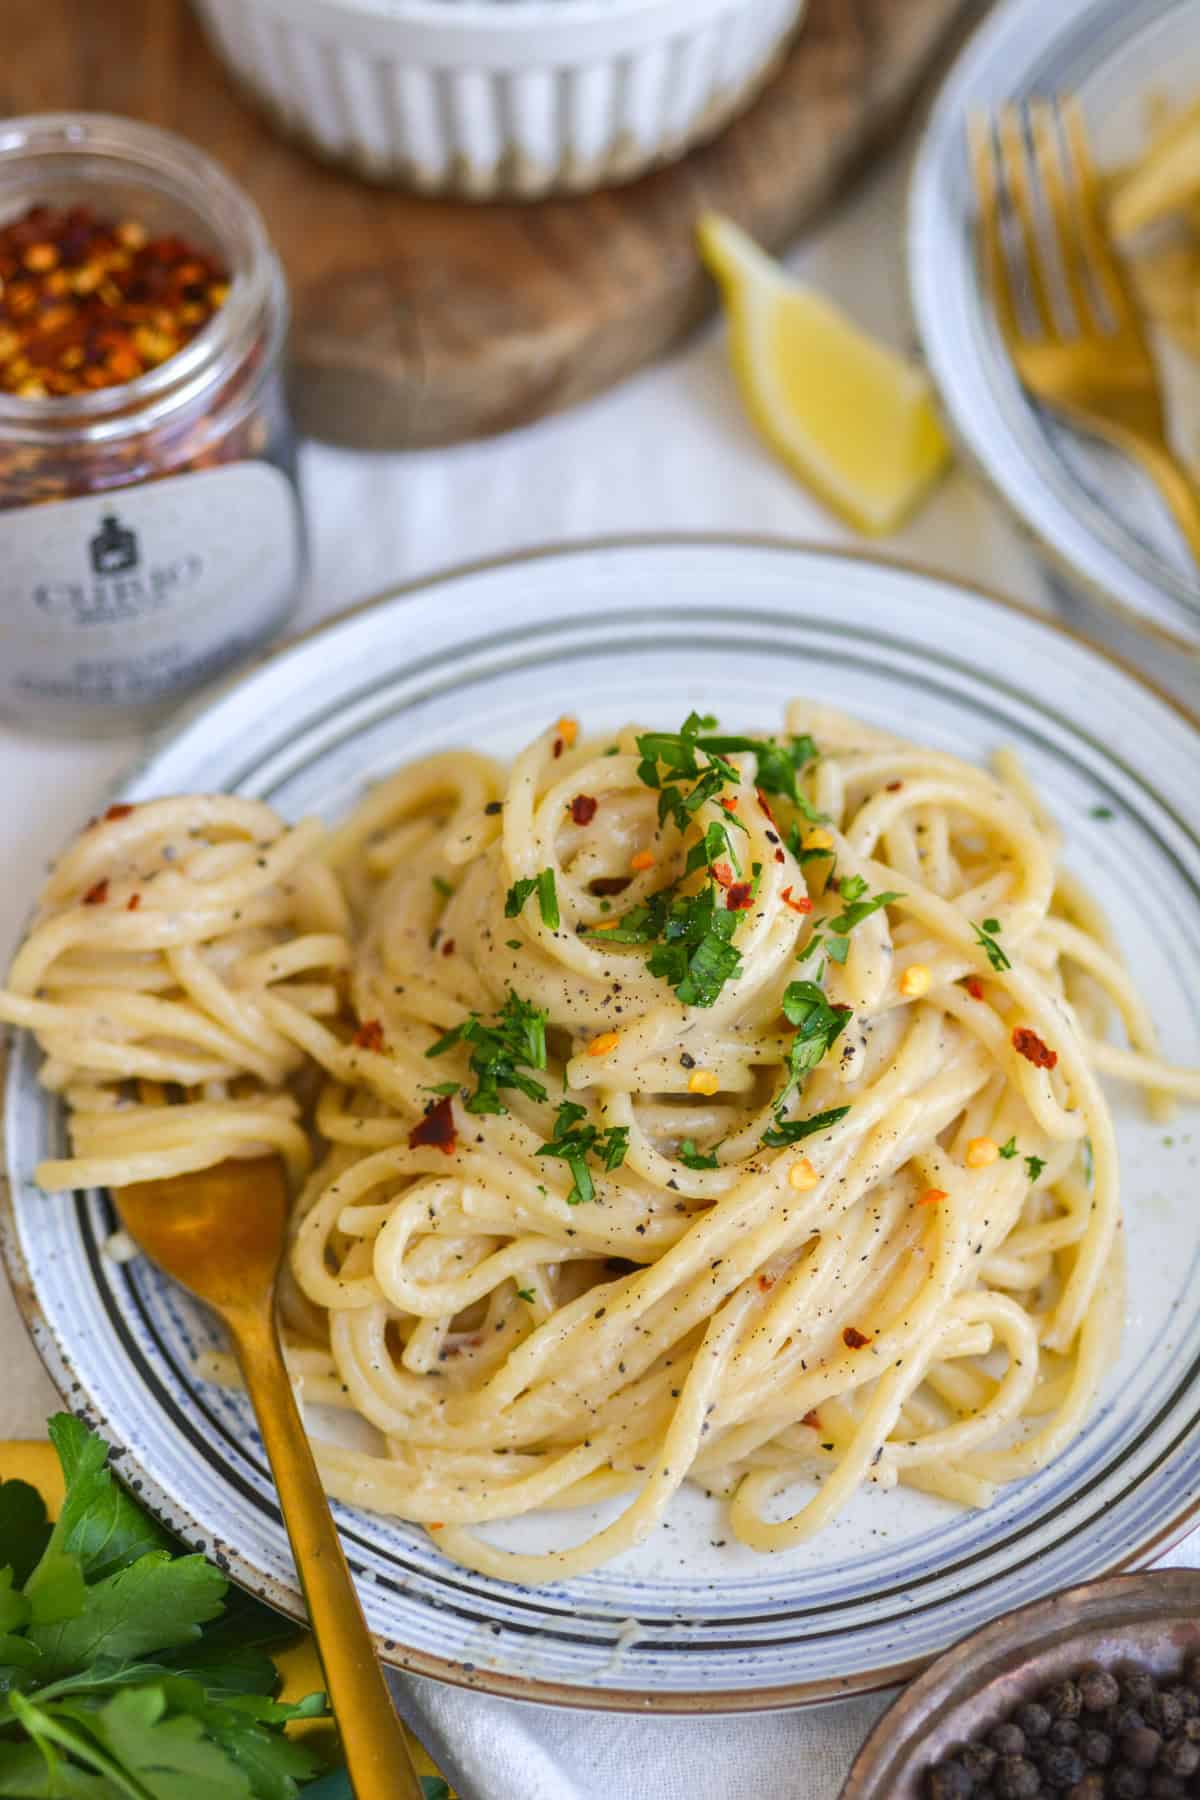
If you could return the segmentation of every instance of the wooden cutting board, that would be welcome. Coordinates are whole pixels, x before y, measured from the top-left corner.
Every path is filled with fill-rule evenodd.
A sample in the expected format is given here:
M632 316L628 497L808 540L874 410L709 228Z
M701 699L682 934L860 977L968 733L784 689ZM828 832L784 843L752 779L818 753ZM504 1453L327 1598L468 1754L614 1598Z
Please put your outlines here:
M525 423L608 387L668 348L710 308L714 296L693 249L693 218L706 206L729 213L768 246L782 245L826 206L898 128L939 51L981 6L981 0L810 0L808 16L780 71L753 108L713 143L632 185L585 197L486 205L424 199L369 185L326 166L278 138L234 88L181 0L6 0L0 107L3 114L76 107L130 114L177 130L213 152L256 198L286 265L294 298L295 413L303 430L368 449L443 444Z

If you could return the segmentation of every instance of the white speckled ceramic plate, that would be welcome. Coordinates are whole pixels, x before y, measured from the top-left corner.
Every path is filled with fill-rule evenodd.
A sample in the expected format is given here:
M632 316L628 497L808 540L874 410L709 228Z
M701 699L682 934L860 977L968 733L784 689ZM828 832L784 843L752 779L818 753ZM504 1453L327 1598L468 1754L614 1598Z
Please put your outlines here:
M968 757L1015 743L1067 832L1069 859L1106 904L1174 1057L1200 1062L1200 740L1186 719L1117 666L1042 620L931 575L841 554L763 542L680 540L586 546L457 572L358 612L270 660L165 739L120 791L131 800L179 790L226 788L267 799L285 814L342 813L365 783L405 759L464 742L507 754L566 706L597 727L637 718L670 726L695 705L715 711L730 729L777 720L788 697L804 692ZM1130 1247L1130 1312L1119 1361L1082 1436L1050 1469L1005 1493L988 1513L963 1513L921 1494L866 1492L818 1542L765 1560L729 1541L719 1505L689 1491L642 1549L588 1577L535 1591L477 1577L448 1563L423 1532L359 1511L337 1508L369 1617L390 1662L528 1699L598 1706L708 1711L793 1704L896 1679L1000 1611L1151 1554L1182 1534L1200 1497L1200 1209L1195 1205L1200 1118L1156 1129L1118 1098ZM7 1262L43 1355L68 1398L124 1449L120 1467L149 1505L193 1542L224 1557L234 1575L293 1612L300 1603L260 1444L244 1399L200 1382L192 1363L214 1334L203 1314L141 1260L119 1266L101 1251L114 1216L103 1193L40 1194L31 1171L62 1139L60 1112L36 1086L33 1045L16 1039L7 1090ZM581 1528L577 1516L506 1525L503 1543L562 1541Z
M938 96L913 173L907 254L914 313L928 363L959 442L1060 568L1139 627L1200 654L1200 573L1154 489L1127 460L1061 424L1024 394L999 334L977 263L973 229L974 207L966 153L968 115L1025 96L1075 92L1082 101L1097 159L1104 168L1121 167L1140 151L1148 138L1151 103L1193 101L1200 92L1200 7L1195 0L1007 0L991 12L958 59ZM1194 427L1200 372L1163 344L1163 364L1179 447L1195 458L1200 450Z

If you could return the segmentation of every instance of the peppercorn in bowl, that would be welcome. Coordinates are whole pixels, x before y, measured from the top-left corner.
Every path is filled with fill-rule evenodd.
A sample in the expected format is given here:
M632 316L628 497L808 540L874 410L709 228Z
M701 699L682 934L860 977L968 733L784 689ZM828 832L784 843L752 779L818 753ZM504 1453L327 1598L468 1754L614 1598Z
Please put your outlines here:
M1004 1616L948 1650L908 1687L877 1724L855 1761L840 1800L1136 1800L1185 1800L1200 1793L1200 1569L1167 1569L1104 1579L1070 1589Z

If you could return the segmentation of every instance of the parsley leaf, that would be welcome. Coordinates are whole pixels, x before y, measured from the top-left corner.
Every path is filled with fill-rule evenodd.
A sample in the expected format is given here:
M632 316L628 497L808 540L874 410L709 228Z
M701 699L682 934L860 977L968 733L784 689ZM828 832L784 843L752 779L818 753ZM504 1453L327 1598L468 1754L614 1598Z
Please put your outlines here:
M532 894L537 891L541 919L548 929L557 930L560 923L560 916L555 874L552 868L547 867L534 877L518 879L508 890L505 903L505 916L509 918L517 917Z
M715 1152L698 1152L694 1138L685 1138L680 1144L677 1154L677 1160L690 1169L697 1170L716 1169L719 1165L719 1160Z
M431 878L434 889L443 897L448 899L453 896L455 889L453 885L443 877L435 874Z
M1024 1159L1027 1173L1031 1183L1035 1183L1040 1177L1046 1165L1045 1161L1035 1155L1027 1155Z
M997 971L1009 970L1012 966L1010 960L1004 950L997 941L995 934L1001 931L1001 922L993 918L983 920L982 925L976 924L972 925L978 943L985 951L992 968Z
M811 737L806 734L790 738L785 745L773 739L763 740L739 736L707 736L699 739L700 746L707 752L724 755L750 751L756 758L756 785L766 793L784 795L810 823L825 823L825 816L816 811L798 786L797 775L817 759L819 752Z
M521 1073L518 1065L543 1070L547 1067L545 1032L547 1015L510 990L493 1026L485 1024L480 1014L474 1013L425 1050L426 1057L438 1057L462 1041L473 1045L469 1066L477 1081L476 1092L465 1101L466 1111L478 1114L505 1114L507 1110L500 1098L499 1089L512 1086L532 1100L545 1100L546 1089L531 1077Z
M21 1587L44 1553L51 1531L44 1502L39 1492L27 1483L16 1479L0 1482L0 1549L10 1569L13 1582ZM0 1621L0 1631L10 1629Z
M518 1298L527 1303L534 1304L536 1296L533 1290L522 1288L516 1290Z
M629 1127L613 1127L603 1130L588 1121L588 1108L578 1103L567 1100L561 1103L557 1111L553 1139L539 1147L536 1154L554 1157L566 1161L573 1178L573 1186L566 1199L569 1205L592 1202L595 1194L594 1185L586 1160L589 1154L593 1155L603 1170L610 1172L620 1166L628 1152Z
M1006 1143L1000 1146L998 1150L998 1154L1001 1158L1008 1159L1013 1159L1018 1154L1015 1134L1008 1139Z
M790 1130L790 1123L783 1119L783 1111L792 1095L800 1089L808 1072L819 1064L852 1019L850 1008L831 1006L822 988L813 981L794 981L786 988L780 1004L785 1017L796 1029L788 1054L788 1080L774 1103L775 1132ZM761 1140L766 1143L795 1141L788 1137L773 1140L771 1128Z
M765 1132L761 1141L768 1147L780 1147L794 1143L834 1125L847 1115L850 1110L849 1105L830 1109L802 1120L780 1121L777 1117L775 1126Z
M676 897L669 906L659 934L659 940L647 961L647 971L666 980L684 1006L712 1007L726 983L741 970L741 954L731 941L741 914L727 909L721 902L721 890L711 882L697 895Z
M873 895L869 895L866 881L861 876L843 877L838 886L839 894L845 904L842 913L828 921L828 929L843 938L875 912L904 897L901 893L886 891ZM845 961L845 951L834 960Z
M737 782L739 777L736 767L721 756L702 748L699 734L716 726L716 718L691 712L679 733L652 732L640 734L636 740L641 759L636 772L642 783L658 792L658 817L660 825L671 818L681 831L686 829L701 805L718 797L724 787ZM697 750L703 750L704 762L700 761ZM735 817L734 824L745 829Z

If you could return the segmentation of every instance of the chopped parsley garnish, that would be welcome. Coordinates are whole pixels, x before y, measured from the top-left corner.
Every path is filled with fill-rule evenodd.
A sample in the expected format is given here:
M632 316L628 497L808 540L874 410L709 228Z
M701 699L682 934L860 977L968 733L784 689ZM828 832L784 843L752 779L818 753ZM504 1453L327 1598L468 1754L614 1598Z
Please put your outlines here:
M638 735L636 740L641 759L636 772L643 784L658 792L658 817L660 825L671 818L683 832L701 805L718 797L723 788L740 780L737 768L720 755L706 751L700 743L700 732L713 729L717 719L692 712L678 733L651 732Z
M517 1297L529 1304L535 1303L535 1294L533 1290L521 1288L516 1289Z
M509 939L505 941L507 947L515 951L520 950L524 948L522 941L518 939Z
M734 873L741 874L741 865L726 823L714 820L707 828L703 836L690 850L685 866L685 877L702 868L710 868L725 857L729 857Z
M820 1063L853 1017L850 1009L831 1006L822 988L813 981L795 981L786 988L781 1004L785 1017L796 1029L787 1057L788 1078L774 1105L775 1126L768 1129L762 1141L770 1146L797 1140L788 1134L797 1122L784 1120L783 1111L793 1094L801 1088L808 1073ZM841 1118L847 1109L843 1108L836 1115Z
M465 1101L466 1111L476 1114L503 1114L508 1111L499 1097L502 1088L515 1088L531 1100L546 1100L546 1088L521 1071L521 1067L544 1070L547 1065L545 1030L547 1015L510 990L493 1024L488 1024L475 1012L425 1050L426 1057L438 1057L461 1042L473 1046L469 1066L477 1081L476 1092Z
M780 1121L777 1116L776 1125L765 1132L762 1141L768 1147L781 1147L792 1144L834 1125L847 1115L850 1110L849 1105L830 1109L802 1120Z
M741 736L706 736L698 739L700 746L705 752L724 756L740 752L751 752L756 758L756 785L766 793L784 795L809 823L825 823L825 816L816 811L798 786L797 776L818 758L819 752L811 737L806 734L792 738L784 745L772 739L764 740Z
M1090 807L1090 816L1094 819L1101 821L1112 821L1116 816L1114 810L1106 805L1100 804Z
M541 920L549 930L557 930L561 922L554 870L547 867L535 877L520 879L509 888L505 904L505 916L511 918L519 916L530 896L537 890Z
M1044 1170L1046 1164L1044 1160L1034 1155L1027 1155L1024 1159L1028 1176L1031 1183L1036 1183Z
M996 936L1002 929L1000 921L993 918L986 918L981 925L973 924L977 942L985 951L993 970L1000 971L1011 969L1012 965L1006 953L997 941Z
M711 881L696 896L677 895L667 908L659 938L646 964L649 972L667 981L682 1004L706 1008L714 1004L725 984L741 970L741 954L731 941L741 913L727 909L721 899L721 890Z
M677 1154L677 1160L690 1169L697 1170L716 1169L719 1165L719 1160L715 1152L699 1152L693 1138L685 1138L680 1144Z
M447 899L454 895L455 889L451 883L439 874L431 877L434 889L442 896Z
M573 1185L566 1201L571 1205L591 1202L594 1198L594 1185L586 1161L588 1154L592 1155L604 1171L612 1171L621 1165L628 1151L629 1127L613 1127L603 1130L588 1121L588 1109L584 1106L568 1100L561 1103L556 1114L553 1139L539 1147L535 1154L556 1157L566 1162L572 1173Z
M1001 1158L1008 1159L1013 1159L1018 1154L1015 1134L1008 1139L1006 1143L1000 1146L998 1150L998 1154Z
M828 922L828 930L844 938L873 913L904 897L900 892L884 891L874 895L869 894L866 881L860 876L843 877L838 885L839 894L845 904L843 912ZM844 961L844 954L834 960Z
M449 1081L433 1085L421 1084L421 1091L425 1091L443 1098L452 1096L458 1093L460 1083Z

